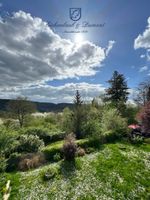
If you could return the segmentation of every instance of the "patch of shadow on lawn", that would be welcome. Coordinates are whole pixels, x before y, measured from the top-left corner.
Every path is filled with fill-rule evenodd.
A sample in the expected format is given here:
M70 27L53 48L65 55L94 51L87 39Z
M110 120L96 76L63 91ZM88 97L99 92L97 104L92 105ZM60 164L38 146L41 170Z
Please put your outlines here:
M66 179L72 178L76 176L76 164L75 160L69 161L63 160L60 164L60 169L62 176Z

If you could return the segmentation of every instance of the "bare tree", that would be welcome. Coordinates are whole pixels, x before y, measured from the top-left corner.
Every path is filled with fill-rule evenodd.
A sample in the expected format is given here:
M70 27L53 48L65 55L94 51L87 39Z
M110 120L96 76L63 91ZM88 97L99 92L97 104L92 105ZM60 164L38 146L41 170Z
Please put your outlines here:
M143 82L139 84L139 86L137 90L137 94L135 99L134 99L136 103L140 106L145 106L148 101L150 101L150 80Z
M21 128L24 125L25 119L27 115L33 113L36 109L35 104L31 102L25 97L17 97L17 99L13 100L11 100L8 104L7 109L12 115L14 117L18 119L20 126Z

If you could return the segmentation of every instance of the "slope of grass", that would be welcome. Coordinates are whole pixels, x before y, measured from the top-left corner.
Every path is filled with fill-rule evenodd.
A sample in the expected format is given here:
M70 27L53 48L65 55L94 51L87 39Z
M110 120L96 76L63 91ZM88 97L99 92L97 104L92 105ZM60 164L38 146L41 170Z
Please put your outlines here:
M54 200L58 199L61 200L65 199L70 200L89 200L118 199L116 200L141 199L146 200L150 199L150 148L149 144L139 147L130 145L130 144L117 143L115 144L108 144L104 145L102 149L98 152L87 155L81 158L76 159L75 163L70 163L62 161L42 167L38 169L25 172L21 172L14 174L1 174L1 180L0 186L4 187L7 180L10 179L12 188L11 193L11 200L25 200L29 199L36 200ZM41 174L45 171L51 167L58 169L59 173L53 178L47 181L43 181ZM58 146L62 144L59 143Z

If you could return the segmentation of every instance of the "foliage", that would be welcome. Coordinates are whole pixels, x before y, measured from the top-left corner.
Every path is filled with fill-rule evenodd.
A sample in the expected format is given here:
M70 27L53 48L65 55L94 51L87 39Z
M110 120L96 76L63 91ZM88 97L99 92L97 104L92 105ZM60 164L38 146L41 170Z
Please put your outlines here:
M56 162L61 160L61 154L60 153L56 153L53 157L54 161L56 161Z
M131 142L134 144L142 144L144 140L145 139L141 136L137 135L133 135L131 139Z
M85 154L85 150L83 148L79 147L77 149L77 156L84 156Z
M138 123L136 118L137 112L138 114L139 108L136 106L134 106L130 104L127 104L125 112L123 114L123 118L124 116L127 120L129 125L130 124L137 124Z
M45 164L46 160L45 162L45 157L43 153L27 153L29 154L22 155L20 158L20 160L18 164L18 169L22 171L25 171L31 169L36 168L44 164Z
M52 179L58 175L59 173L59 169L55 167L49 167L49 168L41 172L41 177L44 181L48 181Z
M150 100L141 110L138 114L137 118L141 121L143 131L142 129L142 131L146 133L150 133Z
M73 110L72 112L69 108L65 108L63 111L63 115L62 128L66 133L70 133L73 129Z
M12 153L7 161L7 166L6 171L8 172L13 171L18 169L18 162L19 164L21 154L19 154L16 152L14 153Z
M13 145L16 139L17 133L14 131L7 130L5 127L0 127L0 152L5 155L7 151L9 155L9 151L10 152L16 147L14 146Z
M0 173L5 171L7 166L7 162L5 157L4 156L0 154Z
M128 98L128 93L129 95L128 91L127 82L126 83L125 78L123 74L120 74L116 71L115 70L112 77L109 81L108 79L108 83L110 84L110 87L106 90L107 100L111 101L114 105L118 106L121 101L122 104L126 103L126 102Z
M127 124L126 119L122 118L117 109L113 108L108 110L106 110L108 109L104 110L101 123L101 131L103 135L107 135L108 131L112 131L111 130L115 133L116 133L117 138L118 137L120 137L124 136L124 135L127 131Z
M54 142L60 140L64 138L65 134L64 132L51 132L49 129L40 127L39 128L31 127L29 128L27 128L23 130L23 133L29 135L35 135L39 137L40 139L44 141L45 145L50 144L48 143Z
M61 158L62 157L62 153L61 148L62 150L63 142L61 141L57 142L53 143L55 144L51 144L43 148L42 151L44 153L46 160L51 161L57 161L55 160L55 156L56 154L60 154Z
M41 140L40 140L38 136L34 135L21 135L19 138L19 144L17 150L19 152L38 152L40 149L44 147L44 142Z
M77 150L77 146L75 142L75 136L72 134L68 134L70 135L66 136L63 146L62 150L64 155L65 160L69 160L68 161L76 159L75 158L75 157Z
M10 113L12 113L12 116L16 117L19 121L20 127L22 127L23 126L25 121L25 117L29 114L35 111L35 105L29 101L28 102L27 98L21 97L19 97L15 100L11 100L8 104L7 108Z
M84 120L84 111L83 102L81 98L81 96L78 90L77 89L74 101L74 105L73 118L73 131L76 136L77 139L80 139L82 135L81 133L82 131L82 124Z

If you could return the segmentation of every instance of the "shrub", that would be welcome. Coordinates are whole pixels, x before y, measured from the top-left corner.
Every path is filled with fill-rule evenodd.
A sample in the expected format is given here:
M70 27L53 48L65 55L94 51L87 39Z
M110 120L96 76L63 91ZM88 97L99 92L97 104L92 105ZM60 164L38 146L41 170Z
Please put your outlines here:
M54 142L60 140L64 138L65 134L64 132L60 133L61 132L54 133L50 133L48 129L44 128L28 128L30 129L26 129L24 132L24 134L31 135L35 135L37 136L44 141L45 145L50 144L48 143Z
M41 140L40 140L38 136L34 135L21 135L19 138L19 145L17 149L18 152L38 152L40 149L44 147L44 142Z
M30 153L28 154L22 155L20 158L18 165L18 169L22 171L24 171L34 168L36 168L44 164L46 161L45 162L45 157L43 153L39 153L33 154L35 153Z
M144 138L143 137L138 135L134 135L131 139L131 143L136 144L142 144L144 140Z
M59 172L58 168L54 167L51 167L41 172L41 176L44 181L47 181L52 179L59 174Z
M64 155L65 160L69 160L67 161L74 160L75 158L75 157L77 150L77 146L75 142L75 136L72 134L68 134L70 135L66 136L62 150Z
M81 157L85 155L85 150L83 148L79 147L77 150L77 156L81 156Z
M113 132L117 138L121 138L122 137L126 134L127 130L127 124L126 119L122 118L118 111L114 108L110 108L109 110L104 110L102 117L101 126L102 133L105 137L106 134L108 137L108 132L110 131L114 131Z
M100 135L101 131L101 128L100 123L97 119L92 119L94 120L88 120L83 126L83 134L86 135L92 136L95 137L96 135L96 137Z
M16 153L12 153L7 161L7 166L6 171L8 172L13 171L18 169L18 163L20 162L20 158L21 154Z
M12 145L15 143L16 139L16 133L15 131L11 131L11 132L4 127L1 127L0 130L0 152L8 157L10 154L11 153L13 152L16 147L16 145Z
M7 166L7 162L4 156L2 155L0 155L0 173L3 172L5 172Z
M49 145L44 148L43 148L42 152L44 153L46 160L52 161L56 161L55 160L54 156L57 154L60 154L61 158L62 156L62 143L60 142L58 143L57 141L55 144L51 145L52 144Z
M94 152L96 150L94 148L90 147L89 146L86 150L86 153L89 154Z
M60 153L56 153L53 157L53 160L57 162L57 161L61 160L61 156Z

